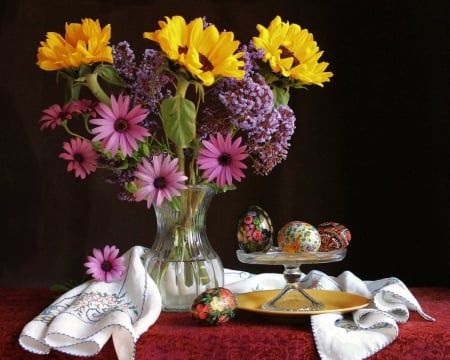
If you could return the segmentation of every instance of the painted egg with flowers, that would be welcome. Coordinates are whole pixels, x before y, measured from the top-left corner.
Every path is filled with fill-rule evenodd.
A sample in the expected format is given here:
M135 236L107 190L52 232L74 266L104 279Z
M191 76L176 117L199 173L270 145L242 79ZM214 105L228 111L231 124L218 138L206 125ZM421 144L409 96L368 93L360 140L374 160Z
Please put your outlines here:
M195 298L191 307L191 311L192 319L207 325L219 325L228 321L234 317L237 307L237 300L234 294L230 290L223 287L214 287L203 292Z
M237 235L239 248L247 253L254 252L267 252L272 245L273 241L273 227L271 219L268 213L260 207L255 205L251 205L242 213L238 220L237 229Z
M282 251L290 253L307 252L314 252L319 250L321 243L321 238L317 229L309 223L301 221L291 221L283 226L279 231L277 237L277 242Z

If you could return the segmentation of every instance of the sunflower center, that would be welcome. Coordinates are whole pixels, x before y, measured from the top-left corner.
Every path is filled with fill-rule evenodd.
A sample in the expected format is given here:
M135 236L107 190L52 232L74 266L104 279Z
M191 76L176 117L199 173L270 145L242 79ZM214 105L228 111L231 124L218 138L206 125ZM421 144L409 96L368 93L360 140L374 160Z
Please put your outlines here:
M74 160L79 163L82 163L84 158L83 159L83 155L79 153L77 153L73 155Z
M116 120L114 126L115 131L122 133L126 132L128 128L128 123L125 119L121 118L120 118Z
M284 46L280 46L280 48L282 52L280 56L282 58L287 58L291 57L293 58L293 62L292 67L294 67L300 64L300 61L295 57L294 53L285 47Z
M214 67L207 57L201 54L199 54L199 59L202 65L202 71L206 72L208 71L212 71Z
M187 46L182 46L184 47L179 46L178 49L178 53L181 54L186 54L188 50Z
M224 153L219 156L218 161L220 165L229 165L231 162L231 158L229 154L225 153Z
M112 266L110 262L108 261L103 261L102 265L101 263L101 268L102 270L107 272L111 270L112 268Z
M155 177L154 184L155 188L160 189L164 188L166 185L166 181L164 177L157 177L156 179Z

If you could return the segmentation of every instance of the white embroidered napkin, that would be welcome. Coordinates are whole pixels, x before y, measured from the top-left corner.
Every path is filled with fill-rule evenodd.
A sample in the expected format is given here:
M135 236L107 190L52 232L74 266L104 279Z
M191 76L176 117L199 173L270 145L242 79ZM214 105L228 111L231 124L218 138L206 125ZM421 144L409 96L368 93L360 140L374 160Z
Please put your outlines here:
M161 297L156 285L148 274L144 266L144 256L149 249L135 245L124 254L126 270L121 280L109 283L103 282L88 281L72 289L61 296L24 327L19 338L19 342L24 349L39 354L47 354L53 349L76 356L92 356L98 353L111 336L119 360L129 360L135 358L135 346L138 339L158 318L161 312Z
M397 323L405 323L409 317L409 310L417 311L425 320L435 321L432 317L424 313L416 299L402 281L394 277L373 281L362 281L350 271L345 271L337 277L329 276L319 271L312 270L301 280L303 288L343 291L364 296L371 299L369 306L355 311L346 316L338 313L328 313L311 316L311 324L317 350L322 360L362 360L374 354L391 343L397 338L399 330ZM254 274L226 269L225 274L226 287L237 293L262 290L279 289L285 285L283 274Z
M331 277L318 271L311 271L302 281L304 287L313 288L344 291L365 296L371 299L369 306L355 311L348 316L332 313L316 315L311 316L311 324L318 352L322 360L359 360L364 359L374 354L391 343L397 338L399 331L397 323L405 323L409 317L409 310L413 310L419 313L425 320L434 321L432 317L424 313L420 305L404 283L397 278L392 277L374 281L362 281L351 272L345 271L336 278Z

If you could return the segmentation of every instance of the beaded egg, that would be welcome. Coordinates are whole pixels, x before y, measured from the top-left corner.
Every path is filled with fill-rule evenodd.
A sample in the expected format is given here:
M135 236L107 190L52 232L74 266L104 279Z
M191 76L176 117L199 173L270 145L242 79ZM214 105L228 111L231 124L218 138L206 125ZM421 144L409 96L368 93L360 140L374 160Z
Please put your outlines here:
M191 313L192 319L200 323L208 325L219 325L228 321L234 317L237 307L237 300L234 294L229 289L222 287L216 287L204 291L195 298L191 307Z
M256 205L251 205L239 216L237 227L237 236L239 248L247 253L256 252L265 252L269 250L273 242L273 228L272 221L268 213L260 207Z
M291 221L283 226L279 231L277 237L277 242L282 252L294 253L301 252L314 252L319 250L321 244L321 240L319 232L314 226L306 222L300 221Z
M329 221L321 223L316 227L321 237L321 245L319 251L325 252L345 248L349 245L351 238L351 233L349 229L345 226L337 222Z

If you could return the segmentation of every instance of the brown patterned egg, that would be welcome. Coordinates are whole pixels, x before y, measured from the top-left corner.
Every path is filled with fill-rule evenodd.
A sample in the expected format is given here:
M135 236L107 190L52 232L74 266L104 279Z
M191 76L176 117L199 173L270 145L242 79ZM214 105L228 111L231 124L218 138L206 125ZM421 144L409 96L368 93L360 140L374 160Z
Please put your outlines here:
M351 240L351 233L349 229L345 226L337 222L329 221L321 223L316 227L321 237L321 245L319 251L325 252L345 248L348 246Z
M206 290L196 297L191 307L191 311L192 319L200 323L208 325L219 325L228 321L234 317L237 307L237 300L234 294L230 290L223 287L217 287Z
M241 215L238 220L237 229L237 236L239 248L247 253L256 252L267 252L272 245L273 241L273 227L271 219L267 212L259 206L253 205L247 208Z
M290 253L305 252L311 252L318 251L321 244L320 235L315 227L308 223L301 221L291 221L283 226L279 231L277 237L277 241L278 245L281 249L281 251Z

